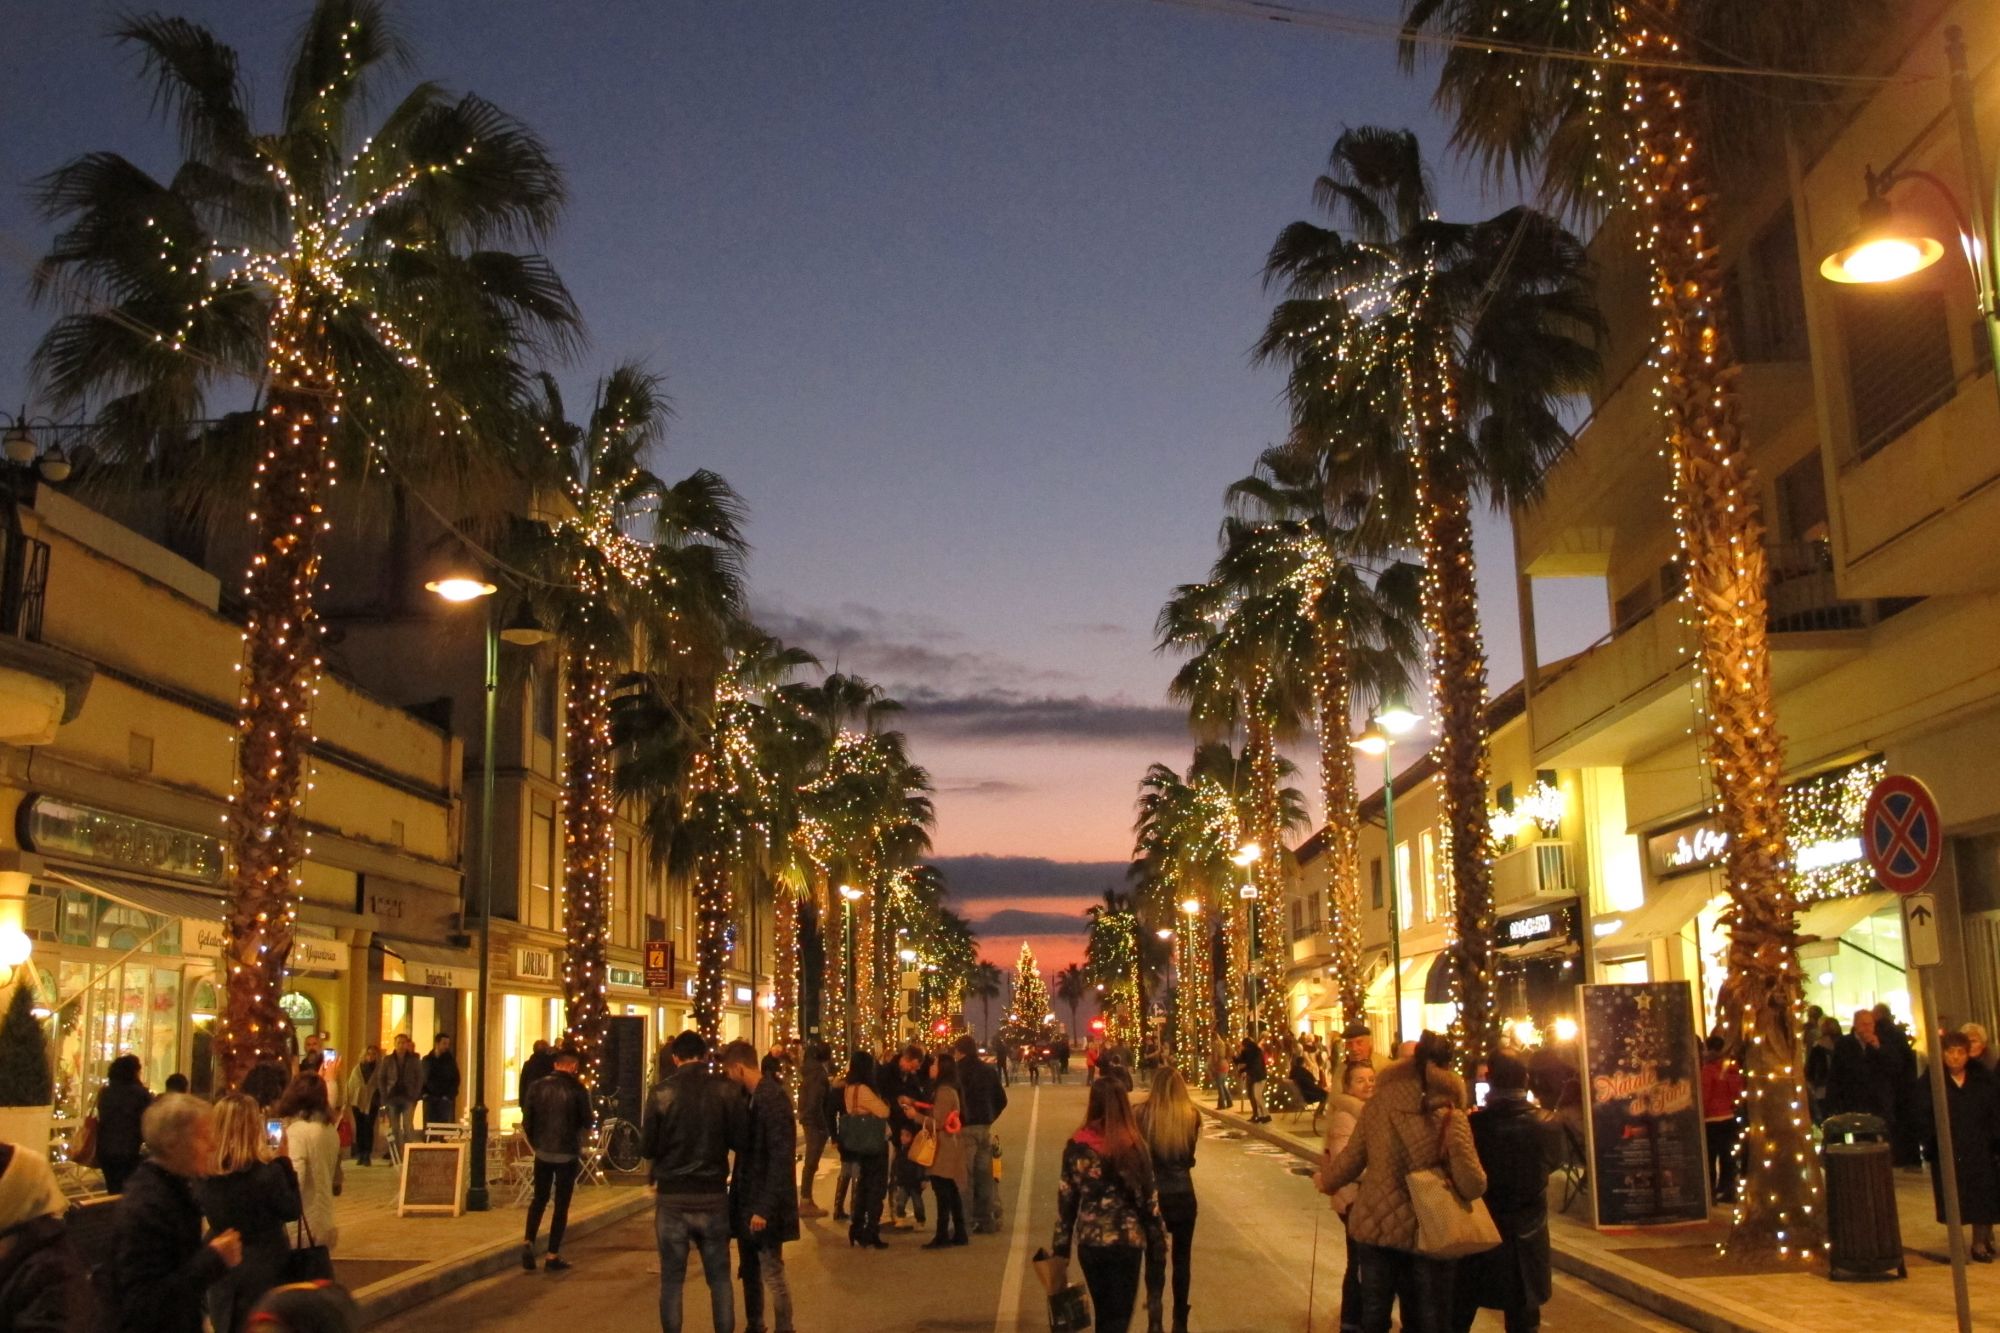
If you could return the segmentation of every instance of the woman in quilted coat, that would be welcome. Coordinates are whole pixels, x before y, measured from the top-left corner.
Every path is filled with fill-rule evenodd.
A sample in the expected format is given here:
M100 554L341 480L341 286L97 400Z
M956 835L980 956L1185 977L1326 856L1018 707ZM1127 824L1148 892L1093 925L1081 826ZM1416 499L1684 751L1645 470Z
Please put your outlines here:
M1330 1192L1360 1181L1346 1220L1360 1268L1362 1333L1389 1333L1392 1309L1400 1307L1401 1327L1408 1333L1445 1333L1450 1328L1454 1261L1430 1258L1418 1253L1418 1223L1408 1183L1411 1174L1442 1167L1461 1198L1474 1199L1485 1193L1486 1181L1466 1116L1464 1082L1449 1069L1450 1045L1441 1035L1427 1031L1417 1043L1414 1055L1384 1068L1350 1141L1324 1168L1320 1187Z

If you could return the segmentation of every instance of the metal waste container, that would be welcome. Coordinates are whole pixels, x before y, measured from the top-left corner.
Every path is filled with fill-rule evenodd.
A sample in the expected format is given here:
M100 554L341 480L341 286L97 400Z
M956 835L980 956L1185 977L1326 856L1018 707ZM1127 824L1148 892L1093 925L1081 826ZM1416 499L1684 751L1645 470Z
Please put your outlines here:
M1830 1116L1822 1126L1830 1276L1833 1280L1881 1280L1906 1277L1887 1124L1882 1119L1861 1112Z

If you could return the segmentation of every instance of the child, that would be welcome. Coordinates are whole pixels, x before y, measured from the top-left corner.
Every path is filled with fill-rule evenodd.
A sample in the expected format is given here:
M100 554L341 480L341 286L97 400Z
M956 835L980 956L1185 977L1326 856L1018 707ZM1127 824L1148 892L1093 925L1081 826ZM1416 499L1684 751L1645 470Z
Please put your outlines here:
M899 1226L907 1209L913 1208L915 1223L919 1228L927 1224L922 1195L924 1168L913 1161L908 1153L915 1134L910 1128L900 1130L899 1138L902 1150L897 1154L893 1172L891 1205L892 1217Z

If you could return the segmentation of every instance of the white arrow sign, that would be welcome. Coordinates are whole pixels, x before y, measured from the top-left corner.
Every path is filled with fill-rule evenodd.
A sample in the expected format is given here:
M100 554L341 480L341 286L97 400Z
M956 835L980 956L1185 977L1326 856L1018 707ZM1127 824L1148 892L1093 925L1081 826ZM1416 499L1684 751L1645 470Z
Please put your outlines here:
M1920 892L1904 896L1905 935L1909 961L1913 967L1935 967L1940 961L1936 907L1933 893Z

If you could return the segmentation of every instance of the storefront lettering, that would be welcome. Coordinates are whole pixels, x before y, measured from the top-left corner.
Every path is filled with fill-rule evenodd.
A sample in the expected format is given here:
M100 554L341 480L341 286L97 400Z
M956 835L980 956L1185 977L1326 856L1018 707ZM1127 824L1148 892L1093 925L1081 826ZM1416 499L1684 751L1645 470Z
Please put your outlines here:
M218 837L39 795L28 798L21 808L18 830L24 846L40 854L69 857L121 868L211 884L221 881L224 865L222 841Z
M555 968L553 952L549 950L522 947L516 949L515 962L516 975L522 979L549 982L555 980Z
M443 965L419 964L409 969L411 981L424 986L445 989L470 990L477 987L477 971Z
M349 946L342 942L312 936L294 935L288 965L290 971L344 972L349 964ZM213 957L224 953L228 941L226 925L217 920L194 918L181 918L181 952L188 956Z
M1539 938L1552 933L1554 929L1554 919L1552 914L1543 913L1514 919L1507 923L1506 937L1511 941L1517 942Z
M1720 860L1731 842L1727 832L1704 821L1649 836L1647 846L1654 876L1663 878L1700 870Z
M1694 1104L1693 1090L1688 1079L1661 1080L1651 1071L1641 1074L1600 1075L1592 1079L1593 1101L1600 1104L1616 1101L1630 1101L1632 1115L1669 1115L1686 1109Z

